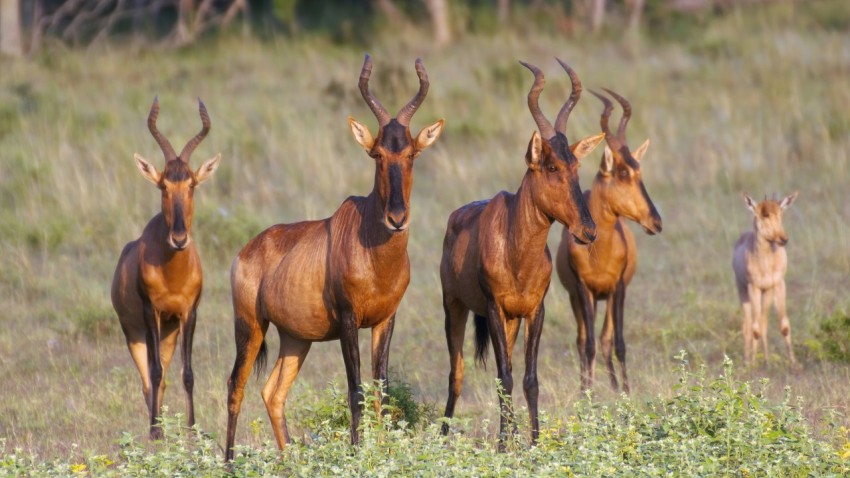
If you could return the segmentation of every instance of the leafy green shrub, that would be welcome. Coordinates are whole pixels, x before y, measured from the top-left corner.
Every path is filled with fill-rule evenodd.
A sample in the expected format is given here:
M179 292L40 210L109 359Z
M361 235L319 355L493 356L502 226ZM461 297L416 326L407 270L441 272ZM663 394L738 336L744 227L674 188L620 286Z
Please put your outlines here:
M844 311L837 311L830 316L820 321L818 330L815 335L816 340L805 343L814 353L819 359L846 363L850 363L850 315Z

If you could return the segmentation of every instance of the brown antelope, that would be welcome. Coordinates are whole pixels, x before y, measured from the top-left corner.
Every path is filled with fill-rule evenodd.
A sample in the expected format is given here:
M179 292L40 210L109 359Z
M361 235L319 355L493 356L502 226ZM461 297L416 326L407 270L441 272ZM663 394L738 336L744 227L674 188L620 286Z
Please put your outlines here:
M161 189L162 210L148 222L140 238L127 244L121 253L113 279L111 296L131 355L141 376L143 393L150 413L150 436L154 439L162 438L162 431L157 425L166 384L164 377L174 353L178 334L182 337L181 348L183 365L182 376L187 396L188 424L194 425L193 376L191 364L192 343L197 311L202 289L202 270L197 250L192 239L193 199L194 189L212 175L218 167L220 154L208 160L195 172L189 168L189 157L210 131L210 120L203 102L198 103L203 128L177 155L169 142L156 128L159 106L155 98L148 119L148 128L164 154L166 162L162 172L138 154L134 156L137 166L144 177Z
M538 407L537 352L544 319L544 298L549 286L552 268L547 242L548 232L554 220L566 225L578 242L589 243L595 239L596 227L585 203L578 180L578 160L594 149L604 139L602 134L586 138L570 146L565 133L567 120L581 93L581 84L575 72L566 64L558 60L571 78L572 93L560 111L553 127L540 110L537 100L545 84L543 73L535 66L520 62L534 74L535 79L528 96L528 107L541 133L533 132L525 158L528 168L516 193L501 192L490 200L473 202L453 211L448 221L440 270L445 316L445 328L450 358L449 393L444 416L452 418L456 402L461 393L464 370L462 345L469 311L475 315L476 358L484 363L487 344L492 341L501 384L508 400L513 389L512 370L512 354L521 321L525 317L525 343L526 365L523 387L529 409L533 442L538 438ZM512 419L510 402L500 395L501 416L500 427L500 446L504 443L507 422ZM448 433L448 424L443 424L442 433Z
M251 240L235 258L231 271L237 353L229 385L226 460L232 460L236 426L246 381L257 357L263 364L265 352L264 336L271 322L277 327L281 345L278 359L262 393L278 445L282 450L290 439L285 416L286 397L313 342L340 339L347 377L349 406L351 411L350 432L352 443L357 444L361 402L358 328L372 328L372 376L386 384L389 348L398 306L409 283L410 269L407 251L414 159L438 138L445 123L442 119L423 129L414 139L408 130L411 119L425 98L430 85L421 58L415 62L420 84L419 92L393 118L369 90L372 61L367 54L360 76L360 92L379 122L378 136L373 137L368 127L349 117L349 125L355 139L375 161L375 179L373 191L366 197L348 197L330 218L272 226Z
M786 311L786 291L784 278L787 266L787 257L785 249L788 239L782 223L782 214L795 200L799 193L795 192L779 201L768 199L758 203L749 196L744 195L746 205L754 215L753 230L742 234L735 245L732 265L735 273L737 289L743 312L744 358L747 363L754 364L760 339L764 358L768 360L767 329L767 320L768 310L772 301L780 318L780 329L785 341L788 357L792 365L797 364L792 347L790 323Z
M600 124L607 141L600 167L590 190L585 193L591 214L597 225L597 240L588 247L575 242L568 231L564 230L556 259L557 272L563 286L567 289L577 325L577 342L581 373L581 385L583 390L592 386L594 372L595 348L594 327L597 302L601 299L607 300L606 316L601 335L601 345L612 386L616 391L618 386L611 353L614 344L620 365L624 392L630 392L626 364L626 346L624 338L624 306L626 290L636 270L637 251L633 234L624 222L627 218L639 223L650 236L662 231L662 220L642 183L641 161L649 146L648 138L633 154L626 143L625 132L631 113L631 106L623 97L606 89L620 103L624 110L616 135L611 133L608 123L613 107L609 99L592 91L604 104Z

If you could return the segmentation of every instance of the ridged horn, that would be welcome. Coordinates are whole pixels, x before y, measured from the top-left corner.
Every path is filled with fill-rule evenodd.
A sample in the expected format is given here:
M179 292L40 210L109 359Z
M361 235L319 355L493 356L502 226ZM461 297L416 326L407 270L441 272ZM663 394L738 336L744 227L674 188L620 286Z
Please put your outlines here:
M566 135L566 124L569 116L573 108L580 99L582 91L582 85L577 75L571 67L560 59L556 58L558 62L564 69L570 77L572 88L571 95L558 113L554 127L556 132L560 132Z
M545 77L540 69L533 65L520 61L519 63L528 69L534 74L535 80L528 94L528 106L532 116L540 132L545 139L549 140L555 136L556 132L552 125L540 110L538 99L545 85Z
M592 94L602 101L604 105L604 109L600 119L600 126L604 133L605 133L606 141L612 150L619 151L622 146L622 144L617 137L612 134L608 124L611 113L613 110L613 104L608 98L592 90L590 90Z
M209 133L211 126L211 122L204 104L199 97L199 113L202 123L202 130L186 144L180 155L181 160L187 163L191 155L196 148Z
M152 135L160 147L165 157L166 161L168 161L176 158L175 151L170 143L158 130L156 124L159 112L158 95L154 100L148 118L148 127Z
M607 88L602 88L619 102L623 109L623 115L619 124L617 134L618 138L623 144L627 144L625 134L626 128L632 113L632 109L630 103L625 98L613 91Z
M359 81L359 88L362 96L378 120L380 128L384 126L390 121L391 117L387 111L369 90L369 81L372 69L372 61L370 55L366 54Z
M415 68L420 82L420 86L419 90L416 94L398 113L396 119L403 126L408 127L411 119L418 109L424 100L428 92L430 84L423 62L421 58L417 58L415 62Z

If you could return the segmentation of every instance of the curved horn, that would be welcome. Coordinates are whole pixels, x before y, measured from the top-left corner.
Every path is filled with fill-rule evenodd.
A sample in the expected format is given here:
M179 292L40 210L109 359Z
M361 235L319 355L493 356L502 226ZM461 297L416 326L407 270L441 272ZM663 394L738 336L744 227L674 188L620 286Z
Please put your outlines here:
M416 95L401 109L397 115L397 121L402 125L406 127L409 126L410 121L424 100L428 92L430 83L423 62L421 58L417 58L415 62L415 68L420 81L420 88Z
M199 113L202 123L202 130L186 144L181 153L180 157L184 162L188 163L189 158L195 149L208 134L211 126L210 119L204 104L199 97Z
M370 55L366 54L359 81L359 88L364 99L376 117L379 123L379 126L382 127L390 121L391 117L387 111L369 90L369 80L371 75L372 65L372 61Z
M158 96L155 98L148 117L148 127L152 135L157 142L165 156L166 161L174 159L176 155L172 146L168 140L159 132L156 126L159 111Z
M538 99L545 85L545 79L543 74L540 69L533 65L520 61L519 63L528 69L534 74L535 80L528 94L528 106L532 116L540 131L544 138L548 140L555 136L556 132L549 120L545 117L541 111L538 103Z
M571 95L559 112L556 119L554 127L556 131L566 134L565 130L566 126L567 120L573 108L580 98L582 91L582 85L577 75L571 67L560 59L556 58L559 64L562 66L569 76L571 81L572 87Z
M623 109L623 115L619 124L617 134L618 138L623 144L627 143L625 135L625 131L631 115L632 111L631 105L625 98L613 91L607 88L602 88L619 102Z
M619 151L622 145L618 138L611 133L608 123L611 113L613 110L613 105L608 98L592 90L590 90L592 94L601 100L604 105L604 109L600 119L600 126L605 134L606 140L611 149L615 151Z

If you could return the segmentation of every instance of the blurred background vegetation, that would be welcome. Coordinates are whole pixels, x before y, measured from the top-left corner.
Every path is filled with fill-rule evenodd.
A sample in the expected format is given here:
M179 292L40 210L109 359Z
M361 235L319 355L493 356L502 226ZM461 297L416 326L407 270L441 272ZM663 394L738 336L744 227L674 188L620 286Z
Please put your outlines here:
M412 281L401 306L390 359L394 380L432 417L443 410L448 370L438 272L446 218L461 204L517 188L525 168L523 156L534 125L525 103L532 76L516 62L521 59L541 66L548 80L540 104L551 117L568 95L569 82L553 56L571 63L587 88L609 87L628 97L634 108L628 142L653 141L643 165L644 182L664 220L664 234L649 238L636 229L640 258L626 304L626 334L635 402L669 394L677 379L675 355L684 348L693 364L720 368L724 357L742 359L741 318L730 265L733 243L752 221L740 195L801 193L784 218L789 242L788 303L800 371L787 368L775 318L771 318L768 365L742 372L745 380L771 379L766 397L781 400L785 384L803 398L805 416L816 429L827 415L849 426L850 372L848 368L850 248L847 238L850 209L850 2L843 0L773 1L692 0L570 1L0 0L0 383L0 438L44 457L113 449L123 430L143 438L147 419L139 381L109 300L109 285L120 250L160 208L158 191L139 176L131 158L136 151L159 165L157 148L144 125L152 98L160 95L160 130L178 145L200 128L195 97L203 97L212 118L212 132L195 154L196 162L222 152L221 169L197 191L193 231L204 265L205 287L194 344L197 412L200 427L220 438L225 426L225 385L234 357L228 266L246 241L271 224L328 217L348 195L365 195L372 189L373 164L351 137L345 122L349 114L375 128L356 86L365 51L375 58L372 90L391 112L407 102L417 86L413 60L422 55L432 81L429 96L413 120L412 131L444 116L447 128L435 146L416 161L410 243ZM540 352L541 410L566 421L579 397L574 324L567 295L555 279L546 298L547 317ZM291 432L309 437L312 418L327 400L328 382L346 383L338 343L315 344L288 400ZM467 342L467 378L457 415L470 421L461 432L492 439L498 410L492 371L473 367ZM260 445L271 438L265 412L259 394L264 379L248 383L237 443ZM567 133L572 140L598 133L600 103L586 94L571 115ZM176 360L164 400L173 412L185 409ZM597 169L598 150L581 167L581 185L589 188ZM600 400L615 400L603 378L594 388ZM368 333L361 333L363 370L369 370ZM550 233L550 247L557 247L561 226ZM522 354L516 353L514 374L523 371ZM277 334L269 334L270 350L277 350Z

